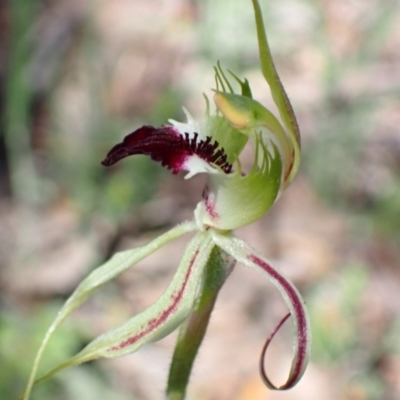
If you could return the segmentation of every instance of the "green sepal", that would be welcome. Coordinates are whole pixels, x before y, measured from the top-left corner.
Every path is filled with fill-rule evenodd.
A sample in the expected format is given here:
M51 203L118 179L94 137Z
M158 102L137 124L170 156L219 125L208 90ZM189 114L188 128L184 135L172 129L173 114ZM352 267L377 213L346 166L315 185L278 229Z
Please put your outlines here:
M96 291L106 283L125 270L129 268L171 241L187 233L196 229L196 224L193 222L186 222L179 225L145 245L134 249L117 253L109 260L104 264L96 269L80 283L73 293L60 310L52 324L47 331L36 356L31 372L28 384L24 393L21 398L28 400L41 358L48 343L55 331L70 314L85 301Z
M279 386L274 385L265 373L264 368L260 366L260 370L263 381L270 389L277 390L286 390L291 388L296 385L303 375L307 367L311 346L311 328L308 313L303 299L295 286L276 269L271 264L271 263L240 239L212 230L211 233L215 244L235 259L242 264L262 272L279 291L289 310L294 324L295 331L293 347L293 356L292 365L287 380L283 385ZM261 362L263 365L266 346L262 352ZM270 341L276 332L275 330L266 343Z
M285 188L290 184L297 172L300 161L300 148L301 144L299 127L290 101L285 91L275 67L270 50L264 25L262 14L258 0L252 0L254 9L261 67L262 72L270 88L273 100L278 108L281 118L288 131L293 151L293 162L289 174L285 180Z
M110 358L119 357L137 351L143 344L160 340L179 326L188 315L193 306L204 269L214 244L208 232L199 232L188 245L182 258L181 262L171 283L159 299L143 312L135 316L117 328L101 335L88 344L82 351L45 374L34 382L37 383L48 378L63 369L102 357ZM164 315L173 303L170 314ZM162 323L156 324L161 315ZM175 298L179 294L179 301Z
M102 357L111 358L122 356L137 351L143 344L160 340L179 326L188 315L193 306L201 280L205 265L214 245L208 232L199 232L188 245L172 281L166 290L155 303L142 312L115 329L99 336L91 342L79 353L56 367L38 379L35 383L48 378L63 369Z

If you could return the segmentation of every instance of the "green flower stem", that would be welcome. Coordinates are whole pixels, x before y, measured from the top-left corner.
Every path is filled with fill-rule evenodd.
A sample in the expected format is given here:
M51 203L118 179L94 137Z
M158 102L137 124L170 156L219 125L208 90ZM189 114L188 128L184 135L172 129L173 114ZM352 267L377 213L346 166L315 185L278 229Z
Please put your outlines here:
M236 261L225 254L220 248L214 247L205 268L202 286L200 289L200 295L194 308L184 324L181 326L170 369L167 388L167 400L184 400L186 389L193 364L199 348L205 335L211 314L220 289L227 278L232 271Z

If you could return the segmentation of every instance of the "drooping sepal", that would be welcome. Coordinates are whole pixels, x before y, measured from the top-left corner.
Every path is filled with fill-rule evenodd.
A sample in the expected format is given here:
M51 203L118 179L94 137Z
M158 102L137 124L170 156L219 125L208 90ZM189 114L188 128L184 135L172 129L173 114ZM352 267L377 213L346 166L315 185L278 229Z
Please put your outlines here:
M58 313L55 319L47 331L35 358L28 383L26 389L21 398L28 399L33 386L41 358L52 336L56 330L69 315L101 287L119 274L137 263L163 246L175 239L183 235L196 229L196 224L193 222L187 222L175 227L147 244L137 248L117 253L109 260L104 264L96 269L82 281L65 303Z
M308 314L303 299L293 284L280 273L272 267L270 263L257 253L244 242L240 239L234 238L212 231L211 233L216 244L222 249L233 257L239 262L245 265L256 269L264 273L270 281L280 292L289 309L295 328L295 337L293 349L294 355L290 372L288 377L285 383L279 387L273 384L267 377L263 369L262 377L266 385L272 389L284 390L289 389L295 385L303 375L307 365L310 352L311 342L311 332ZM280 327L287 318L286 316L277 327L267 341L267 346ZM262 353L262 360L264 355L266 347L264 347Z
M138 350L144 344L162 339L180 325L187 316L192 308L197 294L197 289L200 284L203 271L214 245L210 236L205 232L199 232L191 241L186 249L179 266L171 283L159 299L148 308L119 327L100 336L92 341L79 353L38 379L40 381L49 377L62 369L102 357L111 358L128 354Z

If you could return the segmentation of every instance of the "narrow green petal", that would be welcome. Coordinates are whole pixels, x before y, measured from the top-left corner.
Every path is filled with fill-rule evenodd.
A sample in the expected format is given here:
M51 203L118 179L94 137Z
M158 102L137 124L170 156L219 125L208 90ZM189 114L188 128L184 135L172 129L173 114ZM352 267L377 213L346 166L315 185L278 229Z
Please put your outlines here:
M138 248L122 252L116 254L107 262L93 271L88 277L83 280L58 313L54 321L47 331L36 356L31 372L29 380L23 399L28 400L42 355L53 333L70 314L98 289L103 285L125 270L143 259L171 241L187 233L196 229L196 224L193 222L186 222L174 228L147 244Z
M101 357L111 358L129 354L139 349L143 344L161 339L179 326L189 313L196 298L197 290L200 283L204 267L214 245L208 232L199 232L191 241L186 249L174 278L166 290L157 301L143 312L135 316L119 327L100 336L87 345L81 352L39 378L37 382L47 378L62 369Z
M78 363L91 359L102 357L112 358L131 353L137 350L145 343L156 341L166 336L182 323L192 308L201 279L204 267L209 257L213 247L213 243L208 232L199 232L188 245L172 281L166 290L156 302L143 312L134 317L119 327L99 337L89 344L76 358Z
M288 130L294 151L293 158L293 166L288 177L286 179L286 186L290 184L297 172L300 161L300 134L298 125L292 106L281 82L273 61L268 43L263 21L262 14L258 0L252 0L255 14L257 32L260 58L262 72L270 88L273 99L279 110L283 122Z
M293 284L280 273L270 265L270 263L257 253L242 240L225 235L212 230L212 235L216 245L232 256L239 262L247 266L254 268L263 272L274 286L279 290L289 309L294 322L295 328L294 355L290 372L287 380L282 386L278 387L272 384L270 380L266 377L265 373L262 374L265 384L272 389L286 390L294 386L301 378L307 366L311 343L311 332L309 319L307 311L301 296ZM278 326L271 336L271 339L281 325L286 320L286 316Z

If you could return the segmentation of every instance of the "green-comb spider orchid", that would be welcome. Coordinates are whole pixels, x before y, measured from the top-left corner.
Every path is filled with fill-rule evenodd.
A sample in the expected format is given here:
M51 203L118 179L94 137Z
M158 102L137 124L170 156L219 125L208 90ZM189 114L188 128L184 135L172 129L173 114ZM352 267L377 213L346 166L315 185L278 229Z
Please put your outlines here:
M292 181L298 169L300 158L300 135L293 110L275 69L268 45L258 0L253 0L262 72L268 84L282 123L268 110L253 98L248 80L242 81L230 72L232 77L240 86L240 94L235 93L229 80L218 62L215 69L216 83L214 98L216 110L211 114L208 98L206 117L200 122L195 121L185 109L187 123L171 122L157 129L147 125L137 129L112 148L102 163L107 167L130 155L144 154L176 173L180 171L187 171L186 179L198 173L208 173L208 181L201 200L194 211L194 221L183 223L144 246L119 253L84 279L62 308L48 331L36 358L31 377L23 398L28 400L33 384L64 368L101 357L116 357L131 353L139 349L143 344L159 340L184 322L174 357L186 357L179 348L180 342L190 343L192 334L186 325L209 305L198 342L192 354L187 356L193 358L204 334L213 303L203 303L203 294L208 293L214 299L235 261L262 271L279 290L291 313L285 316L269 338L262 352L260 365L261 375L266 385L273 389L287 389L293 387L301 377L306 367L310 346L310 331L307 313L300 295L294 286L264 259L245 243L232 235L232 230L254 222L263 216ZM35 381L38 364L50 336L69 314L105 283L169 242L191 231L198 231L187 247L174 277L167 289L154 304L119 327L96 338L75 356ZM287 382L278 388L267 378L263 365L265 350L273 336L290 314L295 326L294 358ZM240 154L249 139L254 147L254 161L250 172L243 173L239 159ZM183 398L187 381L182 383L183 388L176 389L174 372L171 372L167 398ZM213 282L209 278L213 266L223 272ZM193 360L187 361L189 373Z

